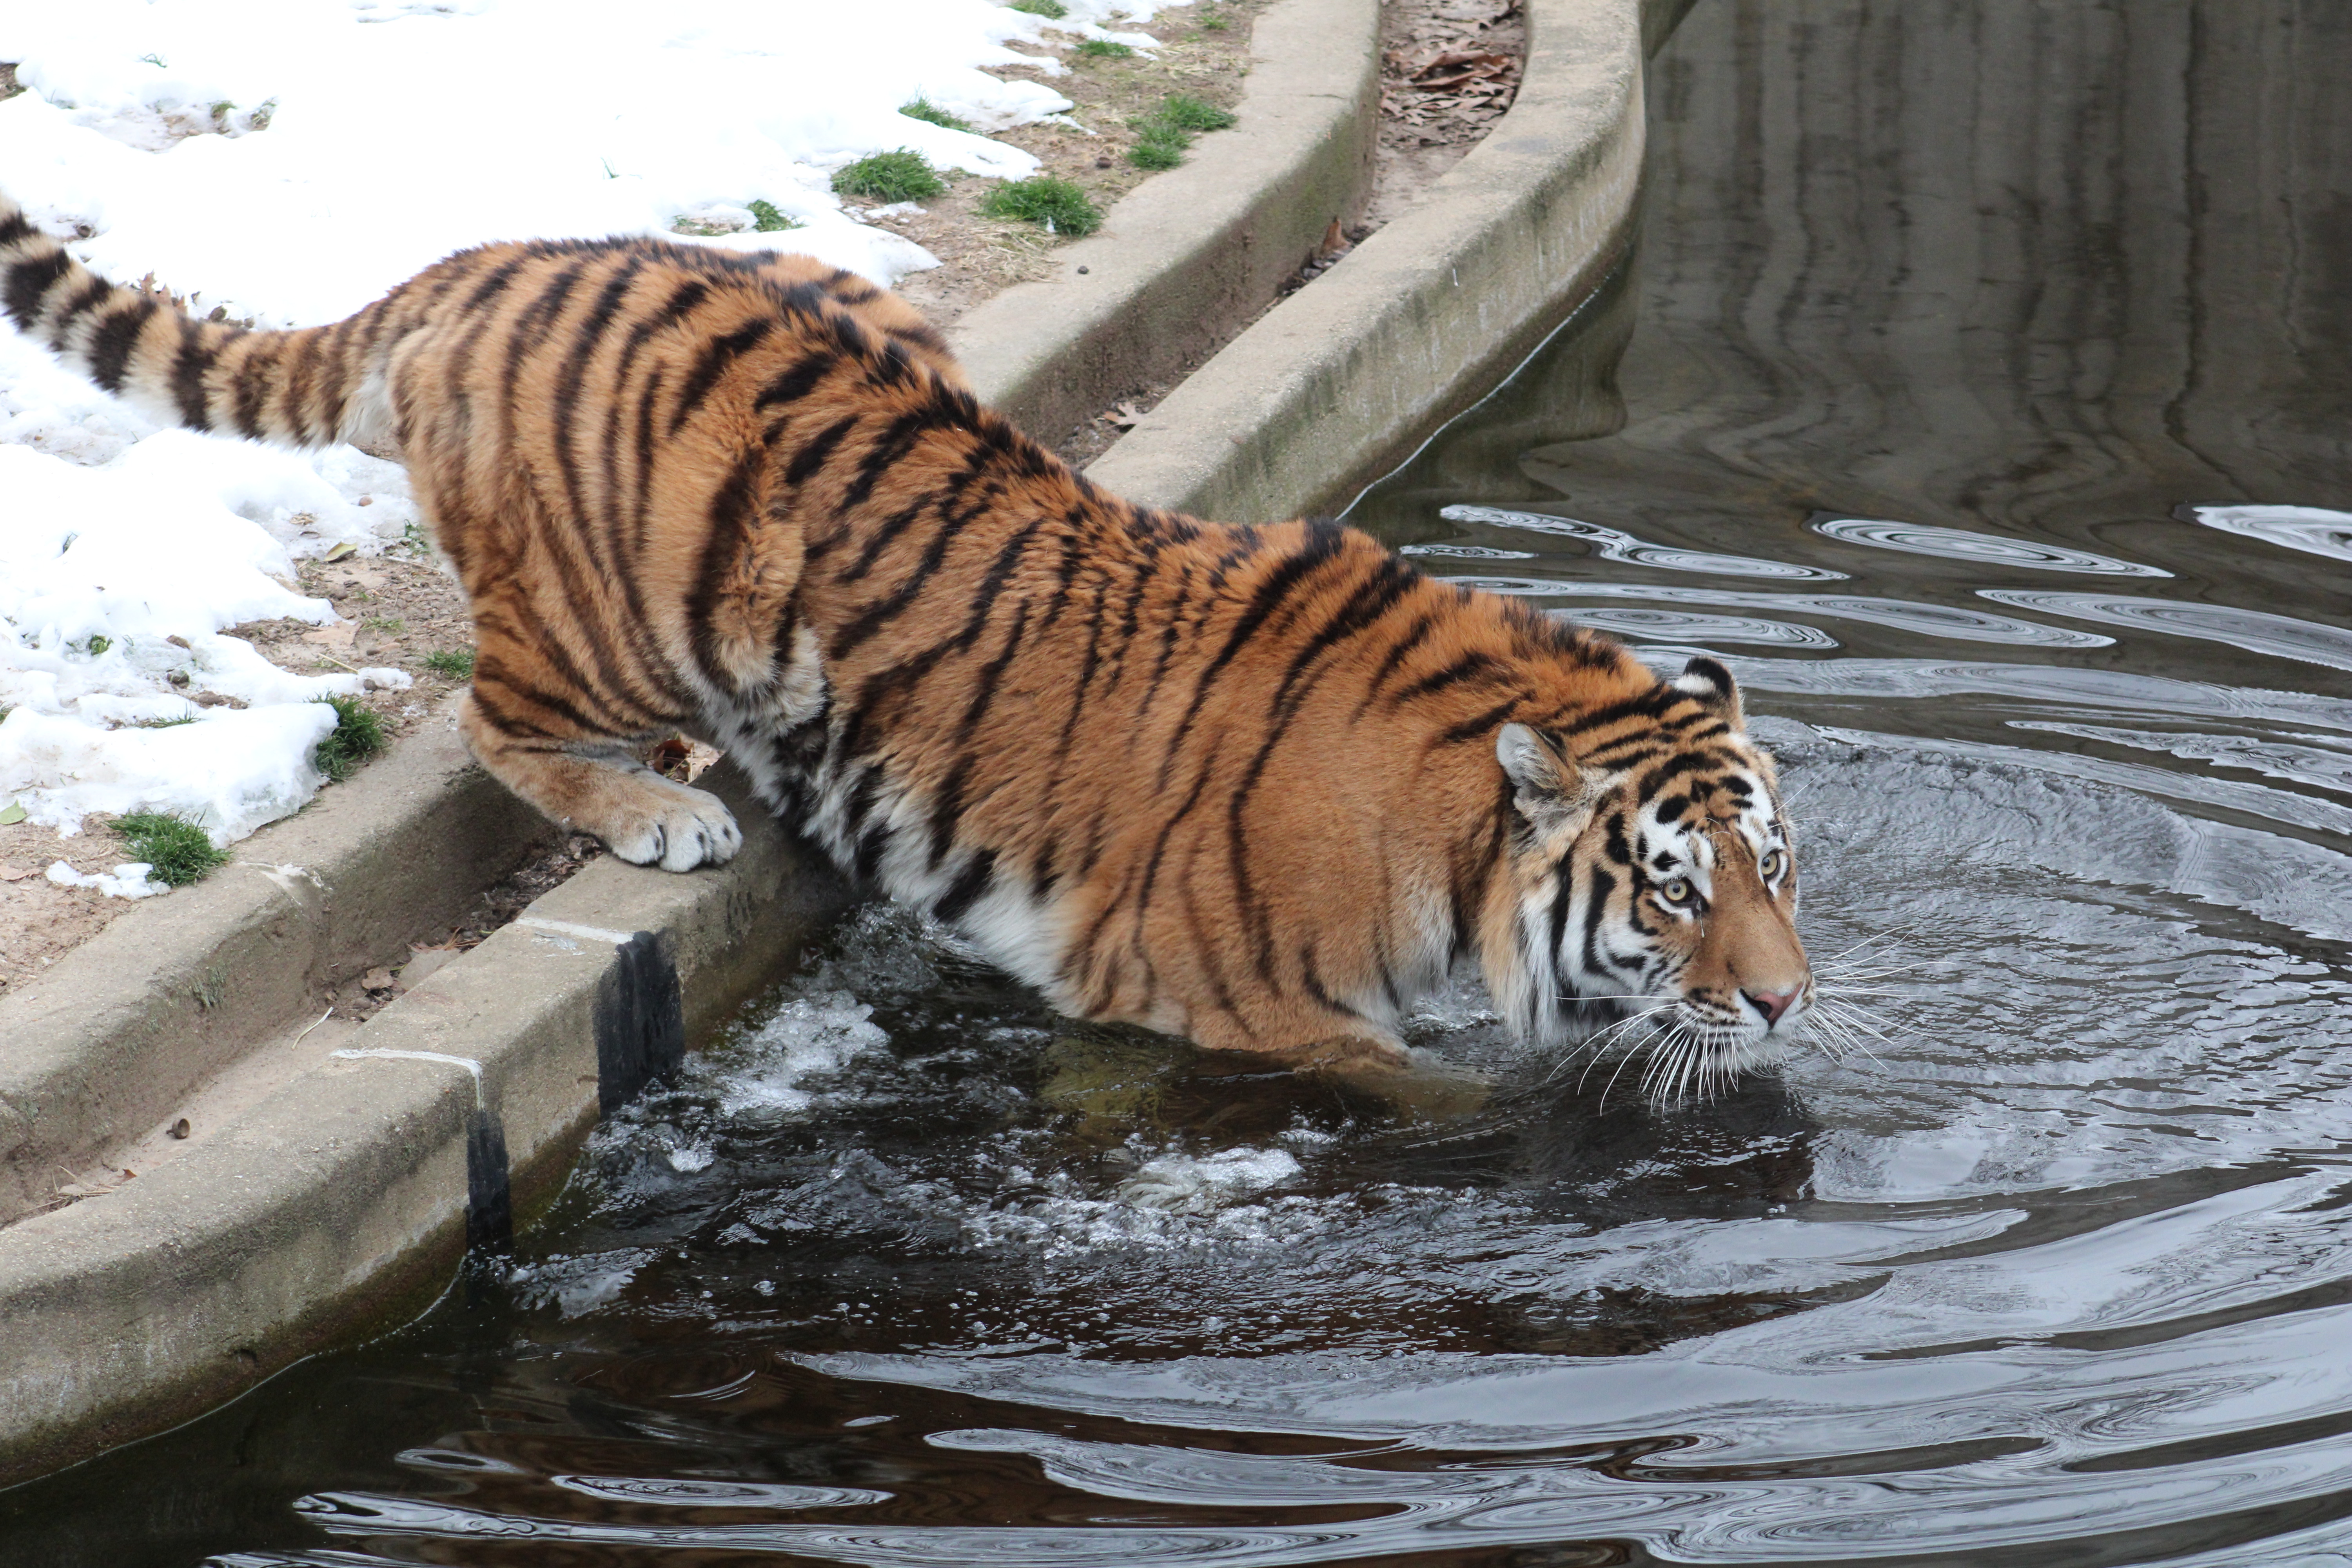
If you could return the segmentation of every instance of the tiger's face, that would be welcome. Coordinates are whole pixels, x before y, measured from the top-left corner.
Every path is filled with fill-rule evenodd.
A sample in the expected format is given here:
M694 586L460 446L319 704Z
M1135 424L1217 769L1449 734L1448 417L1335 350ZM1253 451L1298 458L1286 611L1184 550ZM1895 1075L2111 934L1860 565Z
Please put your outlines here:
M1525 981L1496 989L1528 1038L1547 1043L1583 1039L1649 1051L1641 1081L1660 1096L1706 1090L1785 1053L1813 1005L1813 976L1794 924L1799 886L1795 850L1770 758L1747 738L1732 677L1717 660L1699 658L1640 710L1588 722L1562 736L1506 724L1496 747L1522 827L1515 845L1518 957Z

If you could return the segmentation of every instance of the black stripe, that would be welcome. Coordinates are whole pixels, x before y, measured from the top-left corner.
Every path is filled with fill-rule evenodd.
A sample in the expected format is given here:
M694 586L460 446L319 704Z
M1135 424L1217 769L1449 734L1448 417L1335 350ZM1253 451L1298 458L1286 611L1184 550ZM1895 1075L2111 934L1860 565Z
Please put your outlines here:
M778 405L796 402L807 395L840 361L837 356L828 351L817 350L807 353L770 382L754 401L754 411L761 411Z
M863 415L850 415L840 419L815 435L793 455L784 472L784 483L791 488L799 488L829 460L834 451L859 421Z
M1599 949L1600 928L1606 916L1608 900L1617 886L1616 879L1601 868L1593 867L1591 873L1581 943L1585 970L1593 973L1612 972L1615 966L1603 961Z
M734 360L756 346L775 330L775 322L770 318L755 318L734 331L708 342L681 386L679 400L669 422L668 434L676 437Z
M953 924L989 889L993 879L996 858L994 849L982 848L975 853L950 886L933 903L933 913L940 921Z
M935 405L928 405L899 416L861 458L853 482L847 487L839 504L844 511L864 505L885 470L903 458L929 430L950 423Z
M741 559L755 546L755 489L768 458L764 450L755 447L740 454L712 497L706 513L708 525L696 579L686 606L692 656L713 683L729 691L740 689L736 679L719 667L713 621L728 584Z
M184 315L179 318L181 342L174 358L171 379L172 390L184 425L200 432L212 428L204 378L216 357L216 351L206 344L202 328Z
M104 390L119 393L125 378L129 359L142 331L160 308L152 299L135 296L124 309L105 317L92 333L88 351L90 378Z
M1471 680L1510 677L1512 673L1507 666L1484 652L1473 652L1460 657L1445 666L1395 693L1389 700L1392 709Z
M0 247L13 246L37 232L21 209L15 209L0 219Z
M98 308L110 299L115 292L114 286L103 279L94 278L62 306L50 314L48 343L54 349L62 347L68 328L80 316Z
M1481 737L1498 725L1521 705L1521 699L1516 693L1475 716L1460 721L1450 727L1431 742L1432 746L1458 744Z
M1309 523L1307 542L1268 574L1234 625L1223 647L1200 676L1191 702L1169 741L1160 770L1158 788L1166 789L1177 756L1207 699L1209 690L1240 651L1304 579L1339 554L1344 533L1337 524Z
M61 247L37 257L15 262L7 270L5 290L5 310L21 328L29 329L36 321L41 299L72 267L71 259Z
M271 386L270 374L283 353L284 340L271 333L255 344L239 364L234 386L232 421L241 435L257 439L265 435L259 416Z
M959 472L915 505L892 517L877 528L871 529L856 560L840 574L837 580L845 583L862 579L893 542L928 507L936 505L943 514L960 501L971 483L979 479L1002 455L997 449L982 443L971 449ZM1002 487L992 481L982 492L983 506L1002 492Z

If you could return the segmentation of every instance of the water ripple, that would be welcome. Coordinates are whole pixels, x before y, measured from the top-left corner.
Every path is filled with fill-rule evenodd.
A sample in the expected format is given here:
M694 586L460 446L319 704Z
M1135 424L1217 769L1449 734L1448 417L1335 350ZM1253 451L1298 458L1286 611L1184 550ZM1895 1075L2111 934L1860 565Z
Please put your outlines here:
M2113 646L2115 638L1988 614L1964 607L1906 600L1842 595L1781 595L1665 586L1480 575L1447 577L1445 581L1517 596L1638 599L1812 615L1858 621L1920 635L1965 641L2046 647L2087 648Z
M2183 508L2184 515L2205 526L2243 537L2255 538L2282 547L2352 563L2352 513L2300 506L2228 505Z
M1579 520L1493 506L1461 504L1442 508L1439 517L1450 521L1480 523L1585 541L1596 545L1596 553L1603 560L1698 574L1816 582L1846 580L1848 574L1825 568L1780 561L1684 549L1653 543L1619 531Z
M2247 651L2352 671L2352 631L2289 616L2225 605L2180 601L2021 590L1979 590L1979 596L2014 606L2105 624L2229 644Z
M2158 568L2051 543L1935 526L1883 520L1835 517L1817 519L1810 525L1819 532L1843 542L1981 564L2091 574L2168 578L2174 574Z

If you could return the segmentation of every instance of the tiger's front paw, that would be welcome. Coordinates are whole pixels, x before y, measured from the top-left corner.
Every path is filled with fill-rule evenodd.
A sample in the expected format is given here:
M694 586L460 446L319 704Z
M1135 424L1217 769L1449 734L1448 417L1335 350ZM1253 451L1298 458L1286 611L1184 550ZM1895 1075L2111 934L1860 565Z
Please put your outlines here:
M658 865L665 870L683 872L731 860L741 846L741 832L730 812L716 796L647 772L633 780L639 787L641 798L618 807L608 825L581 824L602 837L614 856L635 865Z

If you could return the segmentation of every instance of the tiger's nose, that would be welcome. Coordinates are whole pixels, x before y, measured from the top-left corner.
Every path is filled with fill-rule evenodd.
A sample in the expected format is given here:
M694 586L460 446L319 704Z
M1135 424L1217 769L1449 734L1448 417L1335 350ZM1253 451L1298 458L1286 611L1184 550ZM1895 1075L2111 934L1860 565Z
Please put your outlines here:
M1761 1014L1769 1026L1776 1024L1798 996L1801 988L1781 992L1743 992L1744 998Z

